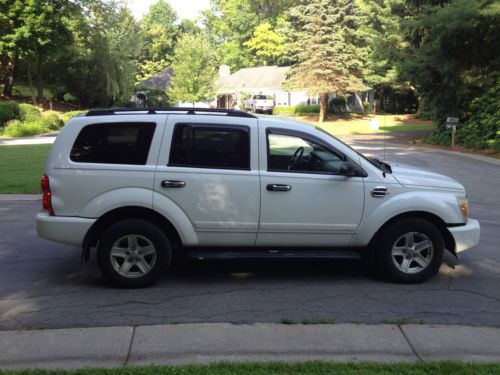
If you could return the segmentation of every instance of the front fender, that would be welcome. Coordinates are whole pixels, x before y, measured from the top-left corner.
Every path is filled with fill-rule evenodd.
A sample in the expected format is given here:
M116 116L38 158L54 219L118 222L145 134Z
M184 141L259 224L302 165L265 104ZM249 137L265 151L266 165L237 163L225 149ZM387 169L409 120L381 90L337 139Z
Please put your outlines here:
M365 212L369 213L362 220L358 229L351 242L351 246L366 246L381 227L392 218L402 214L414 212L423 212L432 214L438 217L446 223L452 224L463 223L464 221L459 209L455 193L441 192L412 191L382 198L374 198L369 195L366 198L366 203ZM385 200L377 205L377 199L383 199Z

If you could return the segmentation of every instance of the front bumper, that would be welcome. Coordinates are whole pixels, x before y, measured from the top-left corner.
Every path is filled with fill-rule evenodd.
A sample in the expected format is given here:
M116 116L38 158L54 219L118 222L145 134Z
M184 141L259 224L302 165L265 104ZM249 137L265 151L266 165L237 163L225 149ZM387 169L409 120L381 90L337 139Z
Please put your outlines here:
M78 246L82 246L85 236L90 228L96 220L94 219L75 217L50 216L47 212L39 212L36 217L37 232L40 237L57 242Z
M464 251L473 247L479 244L480 236L480 225L478 221L473 219L469 219L466 224L462 226L450 227L448 229L454 239L455 243L455 252L458 253Z

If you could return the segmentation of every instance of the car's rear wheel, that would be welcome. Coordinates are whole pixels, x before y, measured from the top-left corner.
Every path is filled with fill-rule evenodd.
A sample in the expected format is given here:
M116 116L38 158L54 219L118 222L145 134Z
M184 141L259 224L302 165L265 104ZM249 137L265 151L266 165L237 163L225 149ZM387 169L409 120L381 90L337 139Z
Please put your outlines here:
M375 246L375 261L378 273L382 277L393 282L406 283L414 283L423 282L437 273L442 262L444 251L444 240L439 230L434 224L422 219L406 219L396 222L386 227L379 236Z
M155 282L168 267L171 259L171 247L167 237L157 226L146 221L138 219L127 219L119 222L111 226L103 233L97 249L97 256L98 264L104 276L118 287L137 288L148 286Z

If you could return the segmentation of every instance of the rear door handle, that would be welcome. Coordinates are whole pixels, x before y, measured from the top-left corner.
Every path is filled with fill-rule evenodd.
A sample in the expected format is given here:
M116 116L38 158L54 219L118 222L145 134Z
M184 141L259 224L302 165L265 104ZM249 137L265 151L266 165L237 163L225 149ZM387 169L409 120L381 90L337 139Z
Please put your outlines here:
M161 182L161 186L164 188L181 188L186 186L184 185L186 185L184 181L172 180L164 180Z
M289 191L293 188L289 185L279 184L268 184L267 186L267 190L270 191L279 191L284 192Z

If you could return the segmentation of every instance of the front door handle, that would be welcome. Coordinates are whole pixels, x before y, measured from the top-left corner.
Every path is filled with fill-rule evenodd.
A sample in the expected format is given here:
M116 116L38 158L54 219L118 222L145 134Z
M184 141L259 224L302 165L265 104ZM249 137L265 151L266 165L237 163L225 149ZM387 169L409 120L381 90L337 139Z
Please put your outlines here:
M279 184L268 184L267 186L267 190L270 191L279 191L284 192L289 191L293 188L289 185Z
M181 188L186 186L184 185L186 185L184 181L172 180L164 180L161 182L161 186L164 188Z

